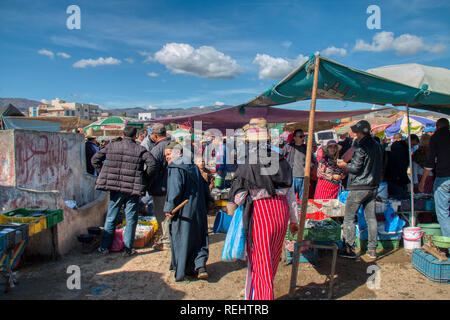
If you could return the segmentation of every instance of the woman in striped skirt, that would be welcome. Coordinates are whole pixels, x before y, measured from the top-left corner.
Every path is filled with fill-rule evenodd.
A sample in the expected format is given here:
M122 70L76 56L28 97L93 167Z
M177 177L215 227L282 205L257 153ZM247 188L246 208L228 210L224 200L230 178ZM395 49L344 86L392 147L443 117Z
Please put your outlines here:
M329 140L327 145L323 147L324 151L324 155L319 162L317 173L318 180L315 192L314 199L337 199L340 183L340 181L345 178L345 170L337 166L337 157L338 159L340 144L339 146L335 140Z
M257 164L250 164L248 154L259 154L261 145L267 144L267 134L257 134L257 140L251 133L256 127L265 132L264 120L260 122L258 126L251 126L252 120L247 134L248 142L259 142L255 149L255 143L250 143L247 147L247 155L243 164L239 164L230 191L230 197L236 205L243 205L243 223L247 236L246 246L248 261L248 269L245 294L247 300L274 300L274 280L280 259L284 241L289 222L290 233L296 234L298 230L297 201L292 188L292 169L286 160L277 153L270 151L270 146L263 151L270 153L271 160L277 160L279 167L273 175L261 173L271 164L261 164L259 160Z

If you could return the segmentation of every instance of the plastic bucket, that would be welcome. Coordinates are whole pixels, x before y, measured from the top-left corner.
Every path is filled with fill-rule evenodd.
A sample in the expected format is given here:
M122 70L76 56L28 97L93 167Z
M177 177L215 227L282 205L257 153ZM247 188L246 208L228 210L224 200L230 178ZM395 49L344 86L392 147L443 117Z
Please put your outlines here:
M216 176L215 179L215 187L220 188L222 188L224 179L222 177L218 176Z
M441 233L440 225L437 223L425 223L423 224L418 224L418 227L420 227L424 233L424 234L429 235L438 236L442 236L442 231ZM424 240L425 242L425 239Z
M220 210L215 219L213 229L213 233L222 233L226 234L227 232L232 219L232 216L229 215Z
M423 235L423 232L420 227L409 227L403 229L403 233L404 247L407 250L412 250L421 248L421 239Z

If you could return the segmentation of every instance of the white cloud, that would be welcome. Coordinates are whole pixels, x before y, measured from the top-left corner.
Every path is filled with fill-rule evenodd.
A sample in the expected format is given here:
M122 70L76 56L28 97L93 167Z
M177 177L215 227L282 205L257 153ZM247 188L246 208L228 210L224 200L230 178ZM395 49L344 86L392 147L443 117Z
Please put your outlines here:
M73 65L74 68L78 68L95 67L103 65L118 65L122 62L120 60L110 57L106 58L100 57L97 59L83 59L76 62Z
M154 72L148 72L147 75L151 77L157 77L160 75L158 73Z
M58 52L57 55L63 58L67 59L71 57L69 54L62 52Z
M144 61L142 62L146 63L153 62L155 61L151 53L146 51L138 51L138 52L141 56L145 57Z
M242 72L236 61L210 46L202 46L197 49L194 48L188 44L178 43L168 43L159 51L155 53L154 60L164 65L174 73L195 75L203 78L222 79L229 79L233 78Z
M390 50L395 50L398 55L413 55L421 51L426 51L434 53L438 53L444 51L446 48L444 44L429 45L425 44L422 38L415 35L407 34L403 34L396 38L394 36L394 32L381 31L374 36L371 44L368 43L361 39L357 39L354 50L359 51L369 51L378 52Z
M41 99L41 102L44 104L48 104L48 100L44 99Z
M297 58L293 59L275 58L266 54L257 54L253 62L258 65L259 69L259 79L267 78L268 79L277 79L281 78L285 76L293 70L308 60L308 57L304 56L301 53Z
M332 46L325 49L321 52L324 56L329 56L333 55L346 56L347 52L348 51L344 48L337 48L333 46Z
M282 44L283 47L287 48L291 47L292 43L291 41L284 41Z
M220 101L216 101L214 105L218 106L222 106L226 104L225 103Z
M125 58L124 60L129 63L131 64L134 63L134 59L130 58Z
M52 59L54 58L54 53L52 51L44 49L42 49L38 51L39 54L48 56L49 57Z
M150 110L154 110L159 109L157 107L150 105L149 104L147 108Z

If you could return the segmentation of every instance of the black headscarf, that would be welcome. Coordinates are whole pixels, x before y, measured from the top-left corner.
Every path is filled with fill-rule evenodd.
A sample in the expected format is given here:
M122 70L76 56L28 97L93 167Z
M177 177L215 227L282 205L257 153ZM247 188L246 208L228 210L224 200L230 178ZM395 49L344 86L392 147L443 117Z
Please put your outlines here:
M271 164L262 164L258 156L257 164L249 164L249 155L257 151L261 148L256 148L251 144L246 146L246 152L244 164L239 164L229 192L229 200L234 201L235 195L242 191L247 191L248 193L243 204L243 226L248 238L248 243L252 244L253 210L253 203L250 194L250 190L255 189L261 189L265 188L272 197L276 195L276 189L285 188L290 188L292 184L292 169L287 160L278 153L270 154L276 152L271 150L270 145L267 146L267 153L270 158L278 159L279 169L274 175L264 175L265 168L269 168Z

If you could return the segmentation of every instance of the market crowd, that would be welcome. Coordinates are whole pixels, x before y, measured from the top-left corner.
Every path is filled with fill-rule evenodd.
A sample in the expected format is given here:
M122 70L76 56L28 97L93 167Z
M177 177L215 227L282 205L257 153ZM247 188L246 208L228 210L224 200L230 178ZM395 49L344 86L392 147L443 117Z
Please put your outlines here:
M302 129L295 130L284 144L272 146L266 121L258 117L244 127L245 152L237 162L237 153L227 149L226 139L211 139L201 142L200 146L185 141L175 140L168 136L164 124L154 123L150 133L130 126L125 127L122 136L109 143L97 144L92 133L86 133L86 151L87 171L97 176L96 189L109 191L110 197L101 246L98 251L104 254L108 253L113 241L120 211L123 206L127 223L124 233L124 256L137 253L132 247L139 214L155 216L160 228L158 240L152 247L156 250L171 250L170 270L174 271L175 281L182 281L187 276L195 276L201 279L208 278L207 265L209 251L207 213L215 208L211 191L215 187L224 188L226 175L233 174L229 194L229 214L241 205L243 212L242 222L246 233L246 250L248 266L245 294L246 299L274 299L273 283L280 259L286 233L296 234L299 229L297 203L302 199L305 187L306 141L308 137ZM387 185L390 198L404 199L408 197L408 185L412 184L416 192L433 194L438 221L444 236L450 237L450 136L448 119L442 118L436 122L436 131L421 136L411 135L411 156L407 141L401 134L395 134L392 143L372 135L370 124L363 119L351 127L355 139L344 133L339 141L331 140L318 145L314 140L310 173L309 196L313 199L337 199L342 190L348 191L343 226L343 247L339 252L340 257L355 258L355 222L357 213L362 205L368 228L368 258L376 260L377 234L377 222L375 214L375 204L381 184ZM248 161L252 154L258 154L262 149L278 162L279 169L275 173L265 174L270 164L260 159L255 162ZM215 170L208 170L209 159L206 153L217 160ZM411 182L408 175L408 167L412 174ZM413 161L410 168L410 155ZM187 157L193 161L185 161Z

